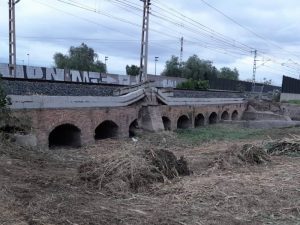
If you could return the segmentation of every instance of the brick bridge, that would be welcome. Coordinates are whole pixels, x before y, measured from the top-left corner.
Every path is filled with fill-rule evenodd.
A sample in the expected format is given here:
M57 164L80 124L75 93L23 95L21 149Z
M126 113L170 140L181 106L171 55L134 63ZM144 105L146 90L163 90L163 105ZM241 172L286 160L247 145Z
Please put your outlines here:
M9 94L12 101L11 108L15 114L20 117L28 116L31 120L33 128L33 133L36 137L38 145L51 147L56 146L70 146L74 147L91 144L98 140L107 138L120 137L128 137L133 136L140 130L155 131L182 129L195 128L220 122L223 120L240 120L246 107L246 102L243 98L229 97L223 98L175 97L172 91L148 87L140 88L132 89L118 96L60 96L38 95L21 95Z

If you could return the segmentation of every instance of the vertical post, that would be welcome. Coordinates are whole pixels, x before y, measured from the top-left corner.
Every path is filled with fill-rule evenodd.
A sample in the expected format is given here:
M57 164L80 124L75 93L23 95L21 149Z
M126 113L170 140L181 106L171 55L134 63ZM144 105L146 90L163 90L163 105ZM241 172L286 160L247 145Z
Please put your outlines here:
M155 77L156 75L156 67L157 69L156 65L157 67L157 62L159 57L156 56L155 59Z
M29 58L30 54L28 52L27 54L27 65L29 68Z
M150 8L150 4L151 6L150 0L140 0L144 2L143 11L143 16L142 33L141 48L140 63L140 67L139 82L146 81L147 81L147 74L148 54L148 50L149 30L149 24Z
M105 72L107 73L107 66L108 56L105 56L105 69L106 71Z
M180 68L182 66L183 54L183 45L184 39L182 36L180 40L181 40L180 56Z
M16 47L15 43L16 39L15 34L15 4L14 0L9 0L9 40L9 76L13 76L16 77Z
M257 50L252 51L254 52L254 56L253 71L252 86L252 92L256 91L255 90L256 75L257 63L256 65L257 61Z
M9 76L17 77L16 76L16 35L15 16L15 5L21 0L9 0L8 5L9 3Z

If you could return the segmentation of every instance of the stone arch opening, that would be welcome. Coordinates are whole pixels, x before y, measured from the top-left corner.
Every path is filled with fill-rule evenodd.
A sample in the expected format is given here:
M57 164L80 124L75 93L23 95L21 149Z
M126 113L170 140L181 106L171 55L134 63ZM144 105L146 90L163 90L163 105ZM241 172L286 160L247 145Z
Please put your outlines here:
M232 117L231 115L232 120L238 120L238 113L236 109L234 112L233 110Z
M112 121L108 120L103 122L95 129L95 140L100 140L110 138L114 138L118 136L118 130L119 128L117 124Z
M198 114L195 118L195 127L198 127L206 125L205 124L205 118L203 114Z
M164 127L165 130L170 131L171 129L171 121L168 117L164 116L163 115L162 119Z
M229 120L230 118L229 113L226 111L224 111L221 116L221 120Z
M209 117L209 124L216 124L217 123L217 119L218 117L217 113L213 112L212 112Z
M70 124L64 124L58 126L52 130L49 136L49 148L62 147L71 147L76 148L81 147L81 132L79 128L74 125Z
M189 118L185 115L181 115L183 116L180 116L177 122L177 129L186 129L190 128L191 123L190 122Z
M137 131L139 128L138 122L137 119L135 120L130 124L129 129L129 137L135 137L137 135Z

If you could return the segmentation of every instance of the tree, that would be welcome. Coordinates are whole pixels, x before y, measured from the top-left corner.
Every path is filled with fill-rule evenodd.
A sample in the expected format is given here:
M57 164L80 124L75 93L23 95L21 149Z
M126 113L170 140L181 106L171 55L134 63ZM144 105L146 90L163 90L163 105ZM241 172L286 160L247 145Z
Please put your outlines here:
M54 58L55 65L57 68L66 69L71 69L83 71L105 72L106 72L106 65L99 60L98 61L98 56L95 52L94 49L88 47L86 44L82 43L81 45L77 47L71 46L67 55L63 55L62 53L55 53Z
M197 80L199 81L190 79L186 81L178 84L177 87L178 88L183 89L200 90L207 90L209 87L209 81L207 80Z
M218 78L221 78L233 80L239 80L239 73L237 69L235 67L232 71L232 69L228 67L224 67L220 69L220 74L219 72Z
M268 79L264 77L263 80L263 84L266 85L272 85L272 79L269 79L268 81Z
M183 77L188 79L199 80L208 80L212 78L217 77L218 72L217 68L213 66L212 62L207 60L202 60L196 55L192 55L194 56L189 57L187 61L181 64L180 63L178 57L174 56L170 57L172 58L166 62L166 65L162 75L168 76L179 77Z
M209 80L209 79L217 77L218 73L218 70L214 67L212 62L207 60L202 60L196 55L192 55L194 56L189 57L187 61L184 64L182 75L184 78L196 80Z
M2 110L6 108L6 107L10 102L10 101L7 97L2 85L2 79L1 81L2 74L0 74L0 110L2 113Z
M126 73L127 75L138 76L140 72L140 67L139 67L135 65L130 65L132 66L126 65Z
M182 75L182 66L179 61L179 58L173 55L172 55L170 60L166 61L165 69L164 70L161 75L166 76L177 77L181 77Z

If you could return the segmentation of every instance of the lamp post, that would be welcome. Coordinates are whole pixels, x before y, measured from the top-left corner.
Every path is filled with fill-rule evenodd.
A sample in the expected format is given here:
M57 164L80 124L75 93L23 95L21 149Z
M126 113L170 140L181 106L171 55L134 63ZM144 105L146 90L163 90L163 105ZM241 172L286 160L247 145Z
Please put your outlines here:
M155 77L156 75L157 62L159 58L159 57L156 56L155 59Z
M28 52L27 55L27 59L28 63L27 61L27 65L29 68L29 58L30 54Z
M108 56L105 56L105 68L107 74L107 66Z

